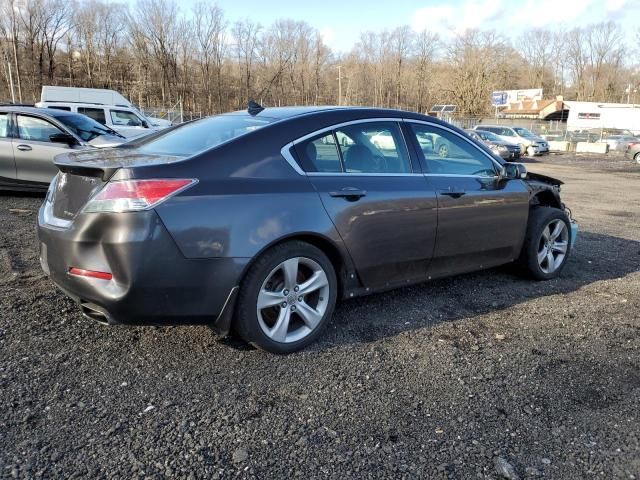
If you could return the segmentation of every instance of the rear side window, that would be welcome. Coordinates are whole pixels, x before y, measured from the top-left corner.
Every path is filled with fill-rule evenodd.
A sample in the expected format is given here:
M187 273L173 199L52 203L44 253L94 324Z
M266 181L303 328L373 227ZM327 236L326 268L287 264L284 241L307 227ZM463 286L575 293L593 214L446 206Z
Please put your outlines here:
M296 150L304 165L307 171L311 171L329 173L337 173L342 172L342 167L338 150L332 133L327 134L325 133L296 145Z
M429 136L431 140L430 144L418 141L428 169L429 173L441 175L467 175L492 177L496 174L493 162L477 147L460 137L446 130L430 125L412 124L411 128L417 138Z
M85 115L101 124L106 125L106 122L104 109L94 108L82 107L78 107L78 113Z
M9 124L8 120L9 118L8 114L4 113L0 113L0 137L4 138L8 137L8 130Z
M18 134L21 139L26 140L45 142L50 142L50 135L62 133L60 129L44 119L21 115L17 115Z

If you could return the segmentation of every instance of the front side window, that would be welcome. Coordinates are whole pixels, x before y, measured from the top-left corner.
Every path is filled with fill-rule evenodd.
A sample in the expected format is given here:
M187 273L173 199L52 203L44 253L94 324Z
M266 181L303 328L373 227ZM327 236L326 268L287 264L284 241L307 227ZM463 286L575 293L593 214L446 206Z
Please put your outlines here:
M334 137L332 133L324 133L320 135L300 143L296 146L296 150L301 158L303 164L307 170L311 171L329 173L337 173L342 172L342 167L340 157Z
M110 115L113 126L128 126L139 127L143 125L142 120L135 114L131 112L123 110L110 110Z
M50 136L56 134L63 133L60 129L44 119L22 115L17 115L18 134L21 139L26 140L45 142L50 142Z
M106 121L104 109L100 108L78 107L78 113L86 116L92 119L101 124L106 125Z
M518 127L517 127L513 129L517 132L517 134L523 137L535 137L535 135L530 131L524 128Z
M336 138L340 139L338 147L340 150L343 163L343 169L345 173L368 173L387 174L410 173L411 169L409 157L405 147L404 142L400 128L396 122L375 122L370 122L347 125L336 130Z
M411 124L411 128L416 137L427 166L428 172L433 174L452 175L495 176L496 172L493 162L478 148L464 139L446 130L431 125ZM432 146L425 142L418 140L427 136L431 138Z
M4 138L8 137L9 123L9 115L6 113L0 113L0 137Z

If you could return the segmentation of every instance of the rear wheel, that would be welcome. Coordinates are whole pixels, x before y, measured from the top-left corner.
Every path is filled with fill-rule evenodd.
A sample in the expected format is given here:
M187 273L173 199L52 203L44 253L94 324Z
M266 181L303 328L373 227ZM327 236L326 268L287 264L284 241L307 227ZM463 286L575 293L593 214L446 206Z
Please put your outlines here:
M639 152L635 154L634 159L636 162L636 163L640 164L640 152Z
M249 270L241 285L236 312L236 329L244 340L258 347L273 353L288 353L300 350L315 340L333 313L337 296L337 283L335 271L330 261L322 251L312 245L299 241L291 241L277 246L264 253Z
M526 235L520 258L520 262L526 269L532 277L538 280L547 280L557 277L563 269L570 254L571 242L570 222L565 212L559 209L550 207L535 207L531 211Z

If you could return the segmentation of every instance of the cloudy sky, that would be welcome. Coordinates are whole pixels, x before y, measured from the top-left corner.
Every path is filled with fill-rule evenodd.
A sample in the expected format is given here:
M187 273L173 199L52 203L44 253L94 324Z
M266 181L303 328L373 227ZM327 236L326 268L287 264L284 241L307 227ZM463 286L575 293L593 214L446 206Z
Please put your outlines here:
M230 22L246 17L266 25L279 18L289 18L305 20L320 30L329 46L338 51L347 51L358 39L361 31L392 29L397 26L407 24L418 30L426 28L439 32L443 36L450 36L470 28L495 29L509 36L518 36L525 27L564 27L569 28L605 20L619 21L629 33L629 37L638 30L638 20L640 16L640 0L424 0L398 0L394 2L365 0L218 0ZM186 9L197 0L181 0L180 6Z

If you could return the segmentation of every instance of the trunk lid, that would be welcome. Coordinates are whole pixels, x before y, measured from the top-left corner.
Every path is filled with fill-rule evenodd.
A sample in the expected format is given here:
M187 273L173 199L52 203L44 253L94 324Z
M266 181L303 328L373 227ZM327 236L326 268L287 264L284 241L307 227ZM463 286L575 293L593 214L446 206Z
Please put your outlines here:
M129 169L144 166L172 163L183 159L183 157L160 155L141 154L130 148L111 148L106 149L75 152L56 156L54 161L60 172L52 183L46 202L49 209L55 219L65 222L72 221L84 206L109 180L119 170L123 168Z

